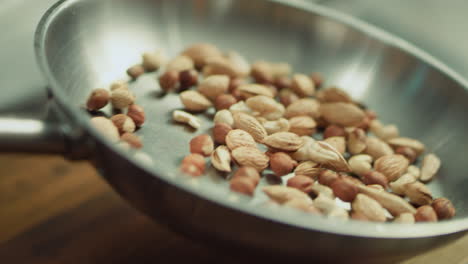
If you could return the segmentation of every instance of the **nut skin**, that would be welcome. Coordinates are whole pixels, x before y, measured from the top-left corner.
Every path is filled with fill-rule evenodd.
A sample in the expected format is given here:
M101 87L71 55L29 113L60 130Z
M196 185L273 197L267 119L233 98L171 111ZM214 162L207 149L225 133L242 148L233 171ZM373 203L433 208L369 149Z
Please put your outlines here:
M364 173L362 176L362 180L364 184L369 185L376 184L380 185L385 188L389 187L388 186L388 180L386 176L379 172L375 171L371 171Z
M293 171L293 169L297 166L297 162L294 160L287 154L283 152L276 152L270 156L270 166L275 175L279 177L286 175Z
M336 125L330 125L328 126L327 126L323 134L323 135L325 139L331 137L345 137L346 135L345 129L341 127Z
M141 65L135 65L127 69L127 74L133 79L137 79L137 78L145 73L145 68Z
M274 79L274 75L272 71L271 66L269 63L263 61L253 62L251 69L250 75L254 78L257 83L263 83L261 84L268 83L273 83Z
M437 222L438 220L437 215L434 209L429 205L425 205L418 208L417 209L415 215L415 221L418 222Z
M237 103L237 98L230 94L221 94L216 97L214 105L217 111L218 110L229 109L233 104Z
M437 215L438 219L441 220L445 220L453 218L455 216L456 212L455 208L449 199L445 198L437 198L432 202L432 206Z
M279 93L279 100L281 104L282 104L286 107L295 102L299 100L299 96L289 89L282 89Z
M234 174L232 178L232 179L237 178L248 178L253 182L255 186L258 185L258 184L260 180L260 175L258 171L255 168L247 166L242 166L244 167L240 167Z
M177 88L179 84L179 72L175 71L166 71L166 72L159 76L158 80L161 88L163 91L168 92Z
M306 176L298 175L296 175L288 180L287 185L289 187L295 188L306 193L311 193L312 191L312 186L314 185L314 181L310 178Z
M110 99L110 94L108 90L104 89L97 89L93 90L88 99L87 104L87 109L91 111L95 111L100 109L106 106L108 103Z
M414 163L417 158L418 155L417 154L412 148L401 146L402 147L397 147L395 150L395 154L399 154L403 156L408 159L408 160L410 164Z
M235 177L237 178L233 178L230 182L230 187L231 191L232 191L244 194L244 195L253 196L256 186L256 185L250 178L246 177Z
M324 80L323 75L319 72L314 72L310 74L310 78L314 84L316 88L320 88L324 82Z
M202 134L193 138L190 142L190 152L202 155L206 157L210 156L214 149L214 145L213 141L209 135L207 134Z
M182 161L180 168L181 172L182 172L188 175L195 177L201 176L205 171L205 161L203 156L199 154L192 154L194 153L187 155Z
M232 130L232 127L230 125L223 123L216 123L214 127L213 128L213 137L215 142L219 144L226 144L226 137L228 133Z
M126 132L127 133L122 134L121 138L120 139L124 142L128 143L131 147L137 149L141 149L143 146L143 144L140 138L136 135L135 134Z
M133 133L135 130L135 124L133 120L131 118L124 114L118 114L111 117L111 121L112 121L119 131L120 134L127 133Z
M280 76L276 78L275 78L274 82L274 86L278 89L286 89L291 87L292 82L290 77L286 76Z
M230 81L228 89L229 94L230 93L232 93L237 90L237 88L241 85L245 84L246 82L247 81L243 78L232 78Z
M324 185L329 186L337 179L339 178L339 174L333 171L329 170L324 170L319 174L318 179L319 183Z
M137 127L141 127L144 123L145 121L145 114L144 110L141 106L134 104L133 104L128 107L127 117L128 115L134 122Z
M188 89L193 86L197 85L198 81L198 73L196 70L192 69L188 70L185 70L180 72L179 75L179 83L180 83L179 87L179 91L184 91Z
M340 177L336 179L331 183L330 187L333 191L334 194L343 201L348 202L352 202L355 198L359 191L355 184L349 179L344 177Z

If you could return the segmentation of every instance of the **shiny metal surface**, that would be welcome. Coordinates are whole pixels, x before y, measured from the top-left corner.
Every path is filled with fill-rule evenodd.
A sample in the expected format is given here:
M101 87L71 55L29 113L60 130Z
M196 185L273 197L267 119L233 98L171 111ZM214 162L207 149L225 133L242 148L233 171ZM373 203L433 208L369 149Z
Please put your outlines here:
M468 226L465 190L468 186L463 153L468 146L464 134L468 125L463 119L468 107L467 85L464 80L431 57L400 40L340 13L300 1L291 1L291 5L280 1L242 0L238 1L100 0L71 0L62 2L49 11L42 22L37 33L36 49L41 66L51 85L51 89L63 111L76 127L84 127L86 131L82 136L96 144L92 157L110 183L137 207L186 235L211 241L219 241L261 252L272 252L300 257L317 257L357 259L365 257L371 260L412 254L446 242L460 235ZM443 159L443 167L439 176L430 186L436 196L445 196L453 200L458 210L457 219L435 224L402 225L349 222L306 215L299 212L260 207L261 198L253 200L231 194L224 179L213 173L197 181L179 175L176 168L181 159L188 151L187 143L194 134L182 127L171 123L170 112L181 106L175 95L161 97L154 76L146 76L131 85L138 96L138 103L143 105L148 113L148 124L139 132L145 140L144 152L153 158L153 164L143 163L132 155L113 148L88 125L86 113L79 109L91 89L109 84L113 80L124 78L127 66L138 62L143 51L161 48L173 56L187 44L201 41L211 42L225 49L239 50L250 59L266 59L274 61L289 61L298 72L322 71L327 78L327 84L338 85L379 113L383 121L398 124L403 135L419 138ZM205 117L204 127L196 133L204 132L211 126ZM341 252L340 257L332 253Z

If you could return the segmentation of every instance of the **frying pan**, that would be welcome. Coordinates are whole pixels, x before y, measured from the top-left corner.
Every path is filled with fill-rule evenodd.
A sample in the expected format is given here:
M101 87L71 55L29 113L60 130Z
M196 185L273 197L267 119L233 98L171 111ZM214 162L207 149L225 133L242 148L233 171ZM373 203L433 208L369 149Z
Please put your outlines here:
M174 230L194 239L239 250L277 257L312 260L381 261L407 257L449 242L461 236L468 228L466 158L463 154L468 147L466 114L468 110L467 81L429 55L404 41L365 23L335 11L303 1L220 0L137 0L66 0L57 3L46 12L37 29L35 47L39 65L48 81L50 118L44 120L4 117L0 119L0 146L3 151L18 151L62 154L71 159L89 159L116 191L145 213ZM212 171L196 180L180 175L177 168L182 157L188 153L188 141L196 134L205 132L210 128L209 115L201 116L204 125L196 133L171 122L171 111L182 107L176 95L162 96L153 75L146 75L130 85L137 96L137 102L145 108L149 120L139 132L145 143L143 152L129 152L117 148L90 126L88 114L81 107L92 89L104 86L115 80L124 78L126 67L139 62L142 52L160 48L173 56L189 43L211 42L225 50L238 50L248 58L290 62L296 71L320 71L326 76L327 82L344 88L354 97L377 111L385 122L398 124L403 135L420 139L441 157L443 165L437 178L429 186L436 197L443 196L452 200L458 211L455 220L412 225L347 221L305 214L294 210L264 206L260 190L257 198L252 199L231 193L227 187L227 181Z

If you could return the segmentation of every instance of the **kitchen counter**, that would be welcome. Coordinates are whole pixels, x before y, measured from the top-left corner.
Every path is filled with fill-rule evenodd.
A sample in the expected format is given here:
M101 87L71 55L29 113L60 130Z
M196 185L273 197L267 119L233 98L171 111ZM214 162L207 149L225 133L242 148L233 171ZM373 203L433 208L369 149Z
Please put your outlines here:
M36 155L2 154L0 160L0 263L141 263L189 261L193 263L217 263L220 259L225 263L246 263L243 259L227 258L224 254L184 238L155 223L134 209L114 192L87 162L68 162L59 157ZM465 29L466 21L464 14L468 7L467 1L453 0L449 5L436 0L424 1L424 7L429 11L418 12L420 2L371 0L340 1L326 0L320 2L367 20L407 39L430 52L468 78L468 52L462 49L468 47L468 34ZM40 117L45 113L38 110L46 98L43 80L35 64L32 46L34 29L41 15L55 0L3 0L0 4L0 25L13 27L13 30L6 30L2 33L0 59L5 65L0 73L0 81L2 92L0 113L31 114ZM453 243L402 262L408 264L425 263L468 264L468 235Z

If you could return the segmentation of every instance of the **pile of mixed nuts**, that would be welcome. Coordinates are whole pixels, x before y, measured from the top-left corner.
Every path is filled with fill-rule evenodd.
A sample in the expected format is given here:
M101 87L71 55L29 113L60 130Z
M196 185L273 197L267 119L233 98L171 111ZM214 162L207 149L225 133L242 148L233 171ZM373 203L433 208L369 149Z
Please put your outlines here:
M167 92L178 92L185 111L173 110L173 120L198 129L202 123L195 114L215 107L214 124L211 135L203 134L194 137L189 144L190 154L183 159L180 168L181 172L194 177L202 176L206 169L206 158L210 159L212 166L222 174L233 174L229 178L231 191L252 196L264 172L271 170L276 177L287 179L286 185L268 185L261 190L275 203L315 214L379 222L391 221L401 223L409 223L450 219L455 215L455 208L447 198L435 199L426 185L437 173L441 165L440 159L433 153L423 155L426 146L418 140L400 136L399 130L395 125L385 124L378 120L377 114L356 101L345 91L336 87L323 88L324 78L318 73L307 74L293 73L289 64L258 61L251 64L237 52L223 52L213 45L202 43L190 46L167 63L161 52L144 53L142 64L131 67L126 73L134 79L147 72L164 68L158 79L161 89ZM97 88L91 95L87 104L88 110L98 110L110 102L115 109L129 109L108 119L104 117L94 117L91 122L116 143L119 139L132 147L141 148L141 141L132 133L145 122L144 110L133 103L135 99L126 82L115 82L109 91ZM337 199L350 204L350 211L340 206ZM420 159L421 167L415 166Z

